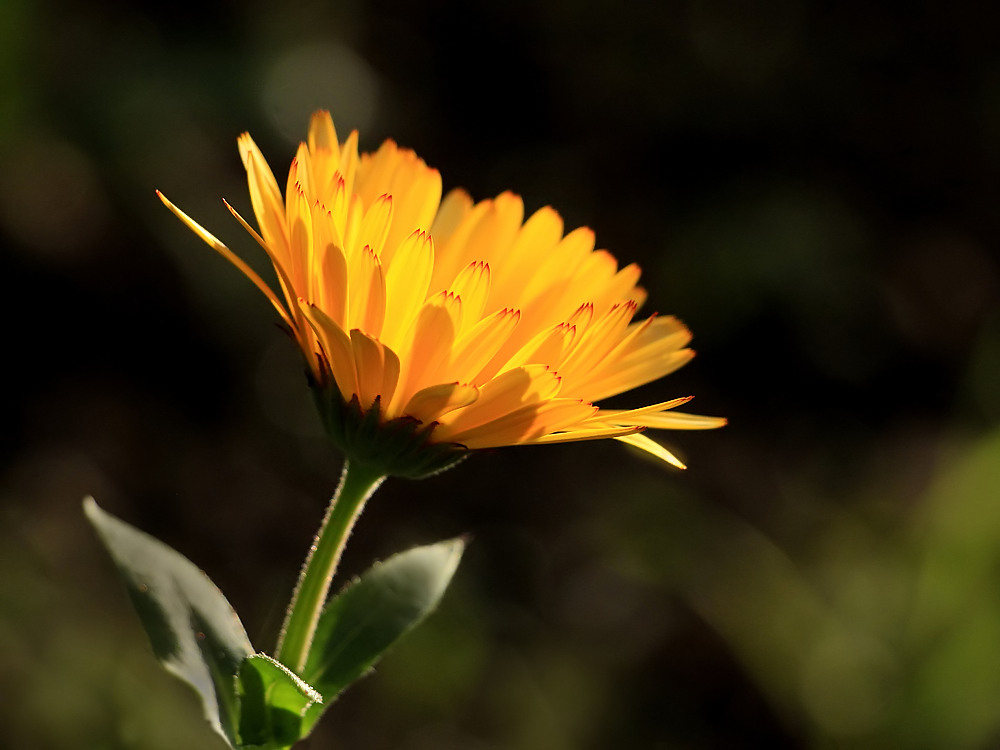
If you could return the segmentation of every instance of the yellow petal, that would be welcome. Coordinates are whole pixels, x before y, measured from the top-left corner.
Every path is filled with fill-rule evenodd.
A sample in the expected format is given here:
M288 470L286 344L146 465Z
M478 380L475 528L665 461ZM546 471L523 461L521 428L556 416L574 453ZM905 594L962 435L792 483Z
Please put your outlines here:
M284 205L277 182L266 161L249 134L245 133L237 140L247 173L251 201L261 234L268 245L272 247L282 261L287 260L288 246Z
M469 228L469 232L456 231L444 246L440 241L438 247L445 247L441 257L446 261L435 273L434 284L448 285L456 275L471 263L488 262L494 258L501 259L505 257L521 226L524 211L522 198L512 193L505 191L492 200L483 201L474 207L465 223ZM493 312L504 307L517 307L518 298L508 300L498 297L493 297L486 312Z
M436 255L430 290L432 294L445 289L465 265L481 258L466 258L466 249L470 237L492 207L492 201L482 201L471 208L452 232L448 233L446 239L432 231L435 237ZM457 201L461 203L460 197Z
M466 434L473 429L492 422L525 406L538 404L555 397L559 390L559 377L544 366L527 366L508 371L481 386L479 396L475 403L446 417L435 432L436 439L450 441L454 435Z
M365 246L358 242L365 213L365 205L359 195L346 193L342 213L343 217L342 244L341 244L349 263L352 257L362 251ZM378 248L373 248L376 252Z
M311 206L313 234L313 256L314 260L309 279L308 299L319 307L341 327L345 326L346 307L348 295L348 282L347 261L333 233L333 220L330 212L317 203Z
M602 409L591 421L599 421L611 424L644 424L641 419L653 414L672 409L690 402L694 397L688 396L633 409L622 410L616 409Z
M347 248L348 257L366 246L371 248L376 254L380 254L385 244L393 214L393 197L385 193L374 201L365 212L358 235L350 240L355 244Z
M463 223L471 211L473 202L468 193L461 189L453 189L446 195L441 203L431 229L431 233L439 244L445 244L459 225Z
M490 290L490 266L482 261L478 261L470 264L461 271L448 289L462 300L463 319L460 323L459 335L463 334L481 319Z
M595 308L593 302L588 302L579 306L566 321L570 325L576 327L579 334L585 333L593 321Z
M689 362L696 355L693 349L683 349L678 351L669 351L650 354L648 359L636 359L628 363L623 362L618 369L609 370L600 380L588 381L584 387L589 396L597 401L617 395L626 391L646 384L675 371Z
M516 329L520 319L520 311L505 309L481 321L466 332L455 344L450 370L460 381L481 385L487 378L482 374L485 367Z
M561 399L543 401L523 406L513 411L503 414L495 419L464 431L459 431L451 434L449 439L472 449L478 449L517 444L533 440L545 434L555 431L568 424L578 423L592 414L595 409L591 404L577 400Z
M596 401L656 379L658 375L650 375L663 366L664 357L672 355L690 340L690 333L682 323L672 316L658 317L654 315L643 321L630 324L625 334L613 348L605 354L595 366L576 373L572 379L574 388L588 393L589 397ZM690 352L687 359L694 353Z
M644 417L641 422L637 420L633 422L631 420L624 423L632 423L655 429L690 430L716 429L725 426L728 422L726 418L705 416L678 412L655 413Z
M295 296L308 294L308 276L312 269L313 232L311 207L308 200L300 186L293 186L295 193L290 196L288 218L289 228L289 262L288 272L294 288Z
M424 232L414 232L401 244L387 270L385 278L386 292L386 311L382 334L383 340L391 346L400 346L403 334L407 331L426 299L434 262L434 246L430 235Z
M493 258L487 258L493 263L495 302L501 305L516 306L526 301L524 297L525 280L531 278L536 272L539 259L547 257L562 238L563 230L563 221L557 212L548 206L535 212L519 229L508 252Z
M349 311L348 320L351 328L359 328L369 335L376 336L380 334L385 312L385 284L381 265L377 256L367 245L364 249L350 257L348 261L348 287L349 291L348 302Z
M613 306L610 310L591 325L578 340L559 371L564 380L564 386L568 392L581 393L578 383L589 376L593 369L609 361L606 356L622 338L636 309L635 304L630 302Z
M573 341L576 335L576 327L568 323L561 323L548 330L540 333L520 350L503 366L503 370L530 364L542 364L547 365L558 371L565 356L571 349Z
M504 257L514 242L522 225L524 210L522 197L506 190L491 201L483 201L487 208L482 218L476 225L468 240L467 261L486 260L495 257Z
M309 150L314 153L320 150L339 151L340 146L335 127L330 113L324 109L316 112L311 116L308 134L308 142Z
M305 191L312 199L316 199L312 186L310 171L311 158L305 143L300 143L296 156L293 158L286 183L285 204L286 216L290 217L293 209L290 204L295 194L299 190Z
M424 423L429 423L439 420L442 416L460 408L470 405L478 398L479 392L474 386L455 383L449 383L430 386L419 391L411 397L402 410L403 415L413 417Z
M576 387L586 389L589 397L597 401L639 386L669 374L688 362L695 355L692 350L682 348L692 339L689 330L678 320L672 316L651 318L631 326L628 334L600 365L578 379Z
M680 460L664 447L639 432L615 438L621 442L631 445L652 455L680 469L685 469L687 468Z
M237 220L264 249L276 271L278 286L269 285L210 233L163 199L182 221L245 274L267 297L291 329L319 384L328 386L332 377L343 399L357 398L365 410L378 403L381 420L407 416L435 426L414 438L439 442L458 441L473 449L511 444L616 438L680 466L672 453L638 432L644 429L711 429L725 424L725 419L675 412L685 398L630 409L598 409L592 404L662 377L691 360L690 333L678 319L654 315L643 321L633 321L648 293L639 285L641 271L635 263L620 268L614 254L596 247L594 233L585 226L566 233L562 218L549 206L525 219L523 199L510 191L476 203L461 189L442 196L442 176L415 153L387 139L374 154L359 154L357 130L341 144L328 111L312 115L306 140L298 146L282 190L262 154L248 133L237 139L258 227L254 229L230 207ZM377 455L363 451L342 435L349 455ZM425 470L395 465L385 470L403 473Z
M224 203L233 215L243 227L258 243L265 251L270 259L289 307L290 325L292 329L304 350L309 352L307 330L308 329L299 307L292 282L287 273L287 261L281 262L273 249L264 240L243 218L228 202L224 201Z
M387 358L387 348L377 340L356 329L350 331L350 340L355 367L358 397L362 408L366 410L371 407L377 397L381 396L381 403L387 403L391 400L398 376L398 361L395 357Z
M396 202L396 210L390 231L385 241L384 251L387 260L391 260L401 242L415 231L429 231L440 203L442 191L442 183L440 173L435 169L431 169L410 150L406 154L406 164L404 168L397 171L391 188Z
M591 301L598 310L608 309L615 304L630 300L629 292L633 287L622 284L612 284L618 273L617 260L605 250L597 250L588 254L580 263L574 273L572 281L565 293L565 298L576 300L583 299Z
M401 364L399 359L395 352L387 346L383 348L384 363L383 368L383 383L380 392L382 397L381 402L386 409L389 406L395 393L401 372Z
M444 375L450 356L455 334L455 319L461 312L455 309L460 306L460 301L452 295L442 293L427 301L416 318L407 337L407 344L400 352L402 371L399 388L393 403L405 404L416 392L430 385L453 380Z
M603 296L595 295L595 304L611 304L632 298L636 303L640 308L645 300L645 291L636 286L641 275L641 270L638 264L633 263L618 271L604 286Z
M355 192L357 170L360 164L360 158L358 152L358 130L353 130L341 148L340 165L338 170L345 182L346 187L348 194L354 194Z
M355 186L355 192L359 195L366 206L370 204L380 196L388 193L391 185L392 176L398 162L398 147L394 141L386 139L375 153L362 155L359 163Z
M634 426L606 426L598 428L574 428L559 432L546 434L524 442L531 444L548 444L585 441L611 438L615 438L640 432L643 428Z
M543 260L531 278L524 291L525 299L531 299L543 293L548 293L552 287L560 284L568 278L570 273L581 263L594 248L595 237L593 231L585 227L581 227L562 238L559 242Z
M302 307L304 315L313 328L321 345L333 378L344 400L348 402L359 392L353 349L350 337L331 319L321 309L302 301Z
M294 328L288 313L271 288L240 258L233 253L229 248L173 204L157 189L156 193L160 200L200 238L224 257L241 271L269 300L290 328Z

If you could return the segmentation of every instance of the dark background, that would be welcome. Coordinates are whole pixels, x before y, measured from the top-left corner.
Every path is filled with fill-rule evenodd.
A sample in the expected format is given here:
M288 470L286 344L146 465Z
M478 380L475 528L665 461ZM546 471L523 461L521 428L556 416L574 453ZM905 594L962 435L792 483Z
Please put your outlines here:
M278 331L272 308L242 276L189 233L154 197L156 187L260 269L261 253L220 202L250 213L235 137L250 129L280 180L315 108L330 108L342 137L357 126L365 151L391 136L441 170L446 188L463 186L479 199L514 189L530 211L551 203L571 228L586 223L621 261L641 263L651 311L677 314L694 330L699 357L682 371L621 400L631 406L694 393L693 411L730 417L724 431L662 435L692 468L683 473L652 464L614 441L487 452L425 482L388 481L363 516L343 564L350 574L397 550L469 532L474 541L442 609L326 715L309 748L492 750L639 748L995 747L1000 740L1000 264L997 172L1000 165L1000 18L972 4L701 0L657 3L486 2L206 2L194 13L174 4L7 0L0 5L0 266L5 396L0 406L0 745L19 748L221 748L201 720L194 696L156 667L119 583L79 510L83 495L164 540L201 565L230 597L258 648L270 651L297 568L339 475L340 458L321 436L293 345Z

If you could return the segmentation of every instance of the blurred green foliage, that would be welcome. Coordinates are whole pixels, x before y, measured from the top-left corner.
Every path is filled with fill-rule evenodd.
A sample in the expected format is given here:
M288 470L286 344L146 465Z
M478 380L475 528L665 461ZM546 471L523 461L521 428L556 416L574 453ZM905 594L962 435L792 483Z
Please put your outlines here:
M331 709L310 747L491 750L638 748L994 747L1000 739L1000 528L997 427L1000 410L999 236L1000 64L995 10L934 2L897 10L884 3L694 0L647 4L543 2L205 2L193 16L179 6L10 0L0 4L0 252L6 396L0 403L0 743L21 749L214 747L193 695L158 671L113 574L78 510L84 494L202 564L240 612L254 643L272 642L300 561L339 473L339 459L322 436L294 353L258 292L168 215L152 193L158 187L260 269L263 259L219 201L249 207L234 138L248 128L278 172L285 168L314 108L329 108L342 132L359 126L364 149L391 135L479 198L513 188L531 209L552 203L572 227L587 223L622 262L641 262L652 310L678 314L694 329L698 359L622 405L695 394L698 411L731 417L725 431L668 436L691 469L671 474L610 442L496 451L421 483L388 482L362 517L344 563L348 575L397 550L470 532L474 539L444 607Z

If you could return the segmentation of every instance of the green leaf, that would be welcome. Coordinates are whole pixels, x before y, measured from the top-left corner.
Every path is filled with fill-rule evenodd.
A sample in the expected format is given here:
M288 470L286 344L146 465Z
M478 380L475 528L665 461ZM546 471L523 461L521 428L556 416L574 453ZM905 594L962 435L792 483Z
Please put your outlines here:
M331 601L321 616L303 675L304 679L322 693L327 703L313 705L307 712L307 729L311 728L322 713L347 686L365 674L394 642L417 625L436 608L456 570L464 548L464 540L455 539L432 545L420 547L396 555L374 566Z
M235 677L243 661L254 652L240 620L224 596L202 571L173 549L100 509L91 497L84 500L84 510L115 562L126 584L130 597L150 640L154 653L168 671L192 685L201 697L206 717L213 729L233 747L237 747L235 729L239 711Z
M241 747L288 748L304 735L303 720L309 707L322 702L322 696L278 661L264 654L256 654L243 661L239 674L240 716L239 731Z

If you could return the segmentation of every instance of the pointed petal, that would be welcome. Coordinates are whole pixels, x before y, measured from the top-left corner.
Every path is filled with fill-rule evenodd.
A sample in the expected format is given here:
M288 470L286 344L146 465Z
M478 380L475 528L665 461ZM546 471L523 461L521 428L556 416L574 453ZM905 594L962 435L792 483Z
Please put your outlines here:
M287 259L288 247L288 236L285 221L284 203L276 180L262 154L248 133L243 133L237 141L247 174L252 206L263 238L279 255L282 260Z
M649 415L676 408L693 400L693 396L688 396L633 409L623 410L602 408L592 421L598 421L613 424L643 424L639 421L635 421Z
M455 434L466 434L473 429L492 422L525 406L536 405L555 397L559 390L559 377L547 368L539 366L530 366L508 371L481 386L479 397L475 403L448 416L435 431L435 439L449 441Z
M357 171L360 164L360 158L358 152L358 130L353 130L348 137L341 148L339 172L343 176L348 194L354 194L355 190Z
M524 299L531 299L547 291L554 285L571 277L572 273L594 248L595 238L593 231L586 227L581 227L564 236L559 242L540 262L524 291Z
M386 275L386 312L382 338L391 346L396 346L425 302L434 264L434 245L431 236L424 232L415 232L402 243L389 266Z
M687 468L680 460L664 447L644 435L645 434L637 433L614 438L621 442L625 443L644 451L680 469L685 469Z
M650 352L647 359L635 359L623 360L617 369L608 367L605 375L598 380L589 381L581 387L585 389L589 397L596 401L611 397L661 378L675 371L689 362L696 355L693 349L682 349L678 351Z
M289 234L289 276L294 287L295 296L308 294L308 278L312 269L313 231L311 210L308 199L300 185L293 186L294 192L289 198L288 224L290 229Z
M308 140L309 151L315 152L321 149L333 151L339 151L339 143L333 121L329 111L320 110L313 113L310 120Z
M394 140L388 139L383 142L375 153L362 155L359 165L356 179L355 190L366 206L371 204L380 196L389 192L393 173L398 163L398 147Z
M387 403L391 400L398 376L398 361L387 361L386 348L377 340L356 329L350 331L350 340L358 386L357 392L362 409L366 410L371 407L377 397L381 396L381 403ZM395 368L395 376L391 375ZM387 364L390 370L387 374Z
M325 355L332 375L345 401L349 401L359 392L351 338L332 319L314 305L302 302L303 313L315 332Z
M349 257L355 252L367 246L380 256L385 245L393 215L393 197L387 194L383 194L372 203L364 213L363 219L357 236L352 238L352 242L357 244L349 247L347 251Z
M431 229L431 233L439 244L445 244L459 225L463 222L472 209L473 201L466 191L459 189L453 189L446 195L441 203Z
M271 261L283 293L288 303L290 312L286 318L304 350L308 351L306 344L308 328L303 317L293 291L293 286L286 269L285 262L280 262L274 251L264 240L228 202L222 201L241 225L258 243L267 254Z
M483 369L515 331L520 319L520 312L515 310L505 309L484 319L474 326L456 342L450 370L462 381L479 385L486 381L481 376Z
M242 259L237 256L224 244L172 203L161 193L157 189L156 194L164 204L169 209L200 238L224 257L241 271L269 300L290 328L294 327L286 309L281 303L273 291Z
M715 429L725 426L729 421L725 418L699 415L677 412L668 412L647 415L633 422L629 420L620 423L625 424L640 424L645 427L656 429L685 430L692 430Z
M636 309L635 303L627 303L613 306L606 314L595 321L577 341L559 371L564 380L564 386L569 392L582 393L579 384L587 378L594 369L603 365L608 354L622 338Z
M334 237L333 220L330 212L325 210L320 204L314 203L312 207L313 247L314 264L308 277L309 284L308 299L325 312L341 327L345 326L346 307L348 294L348 279L347 262L343 252Z
M519 444L560 429L564 426L581 422L593 413L596 408L586 402L570 399L554 399L527 405L502 415L495 419L467 430L453 433L448 440L462 444L471 449L477 449Z
M400 352L403 372L394 402L405 403L417 392L430 385L454 380L443 375L449 361L454 340L456 326L455 321L460 312L460 301L452 295L441 293L426 302L409 330L406 347Z
M442 180L438 170L430 168L411 151L406 151L405 165L396 172L391 189L396 200L396 210L390 231L385 241L384 255L390 260L401 242L415 231L429 231L440 204L442 189Z
M489 258L494 267L496 301L500 304L515 306L525 301L525 279L531 278L536 271L539 259L548 257L563 235L563 220L556 211L548 206L535 212L519 229L507 254L501 258Z
M459 271L471 262L488 257L481 247L475 244L471 238L475 235L488 234L479 230L480 225L489 225L495 216L493 201L485 200L474 205L445 240L435 234L436 252L436 261L431 286L431 293L447 288Z
M643 428L632 426L607 426L599 428L587 428L571 429L560 432L546 434L525 442L529 444L547 444L585 441L620 437L640 432Z
M348 261L348 301L349 311L348 320L351 328L359 328L369 335L376 336L380 335L385 313L385 284L381 264L377 256L367 245L362 251L354 254Z
M463 318L460 324L459 335L463 334L470 328L480 321L490 290L490 266L482 261L478 261L470 264L461 271L448 289L462 300Z
M567 323L561 323L547 331L543 331L525 345L503 366L503 370L530 364L542 364L547 365L558 371L567 352L571 350L572 344L576 334L576 327Z
M293 210L291 203L297 191L301 190L311 194L310 165L310 157L306 143L300 143L296 155L293 159L290 167L286 183L285 204L286 217L290 217L287 224L291 225L290 216Z

